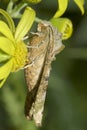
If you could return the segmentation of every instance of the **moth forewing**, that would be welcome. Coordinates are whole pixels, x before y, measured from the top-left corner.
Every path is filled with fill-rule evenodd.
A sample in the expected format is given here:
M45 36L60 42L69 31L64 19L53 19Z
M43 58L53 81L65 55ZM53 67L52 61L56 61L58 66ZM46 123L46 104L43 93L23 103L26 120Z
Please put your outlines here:
M25 69L25 75L27 83L28 88L28 92L25 105L25 114L28 119L34 119L35 122L37 126L41 126L42 119L44 107L44 105L46 94L46 89L47 89L49 74L50 76L51 63L54 59L56 54L60 52L64 47L64 46L61 41L61 33L60 33L48 22L44 21L40 23L39 22L37 33L33 35L33 36L30 42L30 46L38 46L38 48L30 48L29 51L29 57L28 57L30 62L34 61L34 64L31 66Z
M47 45L46 44L49 44L46 41L48 41L48 37L46 37L47 33L46 31L45 33L42 31L37 32L36 34L34 33L29 45L32 46L40 45L37 49L35 48L30 48L29 51L28 59L29 57L29 62L28 64L32 62L33 60L34 62L34 64L32 66L25 69L25 75L27 83L28 89L28 93L26 98L25 109L25 114L28 119L32 119L33 117L34 105L34 101L35 103L37 93L39 86L42 75L42 73L44 65L43 65L44 63L46 51L47 48L46 47ZM45 41L45 44L44 43Z

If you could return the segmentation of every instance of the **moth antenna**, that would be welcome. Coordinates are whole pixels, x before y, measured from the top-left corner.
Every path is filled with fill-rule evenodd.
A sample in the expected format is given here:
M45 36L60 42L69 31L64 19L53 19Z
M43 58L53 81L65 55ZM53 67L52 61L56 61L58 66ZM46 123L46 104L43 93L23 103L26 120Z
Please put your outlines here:
M45 43L43 40L42 42L38 43L38 44L33 46L29 45L26 45L26 47L30 49L31 48L33 48L36 49L34 48L38 49L41 45Z

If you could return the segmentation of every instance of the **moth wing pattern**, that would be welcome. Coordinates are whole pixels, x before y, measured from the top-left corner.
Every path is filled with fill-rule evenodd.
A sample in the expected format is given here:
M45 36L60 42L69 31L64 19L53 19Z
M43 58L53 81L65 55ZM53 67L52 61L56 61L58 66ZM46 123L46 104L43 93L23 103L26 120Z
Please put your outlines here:
M29 120L34 119L35 122L37 126L41 126L42 122L42 118L43 114L45 99L46 95L46 91L48 83L48 79L50 74L51 66L52 61L55 59L55 55L59 53L62 49L63 51L64 45L62 43L61 33L58 32L57 29L52 26L50 22L44 21L38 24L38 29L36 33L36 34L33 35L30 42L30 46L38 46L38 48L30 48L29 50L29 54L28 56L29 60L28 64L30 64L33 60L34 62L35 63L31 66L26 68L25 71L25 76L28 88L28 91L25 104L25 115Z

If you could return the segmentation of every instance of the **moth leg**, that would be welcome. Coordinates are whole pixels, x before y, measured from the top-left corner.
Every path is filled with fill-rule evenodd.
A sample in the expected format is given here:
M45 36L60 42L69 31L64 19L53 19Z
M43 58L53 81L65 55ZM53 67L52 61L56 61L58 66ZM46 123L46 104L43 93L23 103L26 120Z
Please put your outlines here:
M33 46L31 45L26 45L26 47L30 49L30 48L34 48L38 49L41 45L45 43L43 40L42 42L38 43L38 44Z
M37 60L42 56L43 56L44 51L43 50L42 54L38 55L32 62L26 65L22 68L20 69L25 69L34 65Z
M29 37L27 34L24 38L23 36L23 40L22 38L23 41L28 39Z
M23 36L23 40L22 38L23 41L29 39L30 37L31 36L27 34L24 38ZM32 32L30 33L33 37L35 35L40 36L40 35L37 31L36 33Z
M29 64L25 65L22 69L24 69L30 67L35 63L34 60Z
M34 65L37 60L38 62L38 59L42 57L44 52L43 50L42 54L38 55L30 64L25 65L23 69L24 69L28 67L30 67Z

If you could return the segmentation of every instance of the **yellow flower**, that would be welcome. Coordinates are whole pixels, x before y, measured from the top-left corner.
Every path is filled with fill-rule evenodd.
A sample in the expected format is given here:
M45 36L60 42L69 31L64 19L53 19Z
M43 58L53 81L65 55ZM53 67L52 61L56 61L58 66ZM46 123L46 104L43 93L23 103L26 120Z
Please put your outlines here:
M54 16L54 18L57 18L61 16L61 14L62 16L65 11L66 11L68 4L69 0L58 0L58 5L59 5L57 10ZM85 0L73 0L77 5L80 9L82 13L83 15L84 13L84 6Z
M85 0L74 0L74 1L80 9L82 14L83 15L85 11L84 10L84 6Z
M1 20L0 21L0 88L3 85L7 78L10 73L10 72L14 72L18 70L23 67L26 63L27 57L27 52L28 54L26 46L23 40L23 38L29 30L31 27L34 21L35 17L35 11L29 7L27 7L24 12L22 17L19 23L18 22L18 26L15 28L13 20L11 18L7 12L1 9L0 8L0 13L6 18L6 22L5 22Z
M51 20L52 24L56 27L58 28L58 29L62 34L62 40L65 40L69 38L72 34L73 30L73 26L71 20L70 20L67 18L60 18L60 16L62 16L66 10L68 5L69 0L58 0L58 8L55 14ZM80 9L82 13L83 15L84 13L84 6L83 6L85 2L84 0L74 0L74 1Z
M73 27L71 20L70 20L67 18L52 18L51 21L54 26L58 29L58 31L62 33L62 40L66 40L67 39L72 35Z

